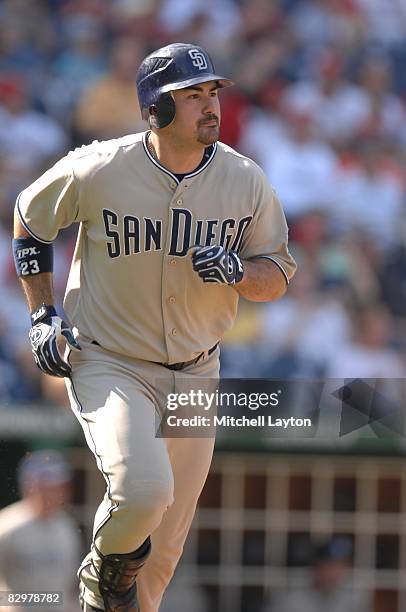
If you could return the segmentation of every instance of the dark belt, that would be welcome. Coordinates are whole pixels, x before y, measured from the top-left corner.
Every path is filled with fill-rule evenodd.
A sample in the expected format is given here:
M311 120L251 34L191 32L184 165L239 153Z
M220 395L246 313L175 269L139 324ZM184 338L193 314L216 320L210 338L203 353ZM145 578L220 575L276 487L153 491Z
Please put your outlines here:
M163 366L168 369L178 371L184 369L184 368L197 363L205 353L205 351L203 351L195 358L189 361L185 362L180 362L172 364L161 363L157 362L152 362ZM218 342L208 350L208 357L214 352L218 345Z
M205 351L202 351L196 358L186 362L180 362L172 364L168 364L159 362L151 362L156 364L161 365L171 370L179 371L190 365L196 364L200 359L204 355ZM208 350L208 357L214 352L217 347L219 343L217 343ZM98 342L92 339L91 343L95 345L100 346Z

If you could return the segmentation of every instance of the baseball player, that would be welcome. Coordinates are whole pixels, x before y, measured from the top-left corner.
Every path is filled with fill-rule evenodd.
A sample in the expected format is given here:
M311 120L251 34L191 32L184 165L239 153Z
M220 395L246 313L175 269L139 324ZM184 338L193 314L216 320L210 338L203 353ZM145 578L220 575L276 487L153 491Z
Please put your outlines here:
M95 515L92 547L79 569L81 606L85 612L102 610L156 612L181 553L210 464L214 442L212 437L165 438L156 436L155 417L166 393L187 377L195 381L219 377L219 341L234 321L239 295L254 301L269 301L283 295L296 267L287 247L287 225L277 197L258 165L218 141L220 120L219 90L234 83L216 73L209 55L198 46L176 43L155 51L142 62L136 79L141 110L150 127L146 132L81 147L67 155L19 195L16 206L14 256L31 313L30 339L35 360L44 373L65 378L72 407L82 426L89 446L106 481L106 493ZM52 244L61 228L80 223L64 304L71 326L57 315L52 289Z
M53 450L43 450L33 452L22 460L18 467L18 481L22 499L0 510L0 590L11 591L16 594L31 592L63 592L63 601L58 601L57 594L43 607L49 612L73 612L78 609L74 592L75 586L74 573L79 559L81 544L77 524L65 511L64 506L69 501L71 474L69 468L59 453ZM13 612L16 604L3 607L5 599L2 599L1 612ZM20 612L30 612L32 605L21 603Z

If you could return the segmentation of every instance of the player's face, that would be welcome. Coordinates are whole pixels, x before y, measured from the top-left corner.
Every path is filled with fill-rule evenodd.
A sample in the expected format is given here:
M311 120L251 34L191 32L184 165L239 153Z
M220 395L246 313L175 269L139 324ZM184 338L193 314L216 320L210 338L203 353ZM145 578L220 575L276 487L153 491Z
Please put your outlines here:
M212 144L218 140L219 136L220 120L221 116L218 95L218 91L216 82L207 82L196 85L186 89L177 90L173 92L176 106L176 113L175 118L171 125L172 129L176 132L178 138L183 140L197 142L205 146Z

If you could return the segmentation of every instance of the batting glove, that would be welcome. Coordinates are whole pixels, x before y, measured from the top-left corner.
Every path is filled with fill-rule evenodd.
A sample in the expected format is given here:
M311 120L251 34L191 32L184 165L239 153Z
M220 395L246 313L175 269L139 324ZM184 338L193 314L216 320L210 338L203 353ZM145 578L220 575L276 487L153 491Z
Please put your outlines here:
M203 280L203 282L220 283L228 285L234 285L242 280L244 272L242 263L240 257L233 251L227 251L221 246L208 246L206 247L199 247L194 250L192 257L193 268Z
M62 351L66 343L74 350L82 350L74 337L71 329L68 324L59 317L54 307L43 304L31 314L31 318L32 326L29 333L29 337L35 362L42 371L49 375L59 377L68 377L71 372L71 365L65 361L62 355Z

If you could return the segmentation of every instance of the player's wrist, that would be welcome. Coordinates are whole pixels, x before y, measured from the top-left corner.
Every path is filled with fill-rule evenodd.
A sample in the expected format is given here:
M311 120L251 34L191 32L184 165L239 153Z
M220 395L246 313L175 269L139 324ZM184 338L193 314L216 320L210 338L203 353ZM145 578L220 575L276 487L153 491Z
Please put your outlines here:
M57 315L57 311L53 305L49 305L42 303L30 313L31 319L31 325L35 325L47 319Z
M245 269L244 268L244 262L235 251L229 251L229 257L233 260L234 268L235 266L234 278L233 282L230 284L234 285L238 284L242 282L244 278Z

